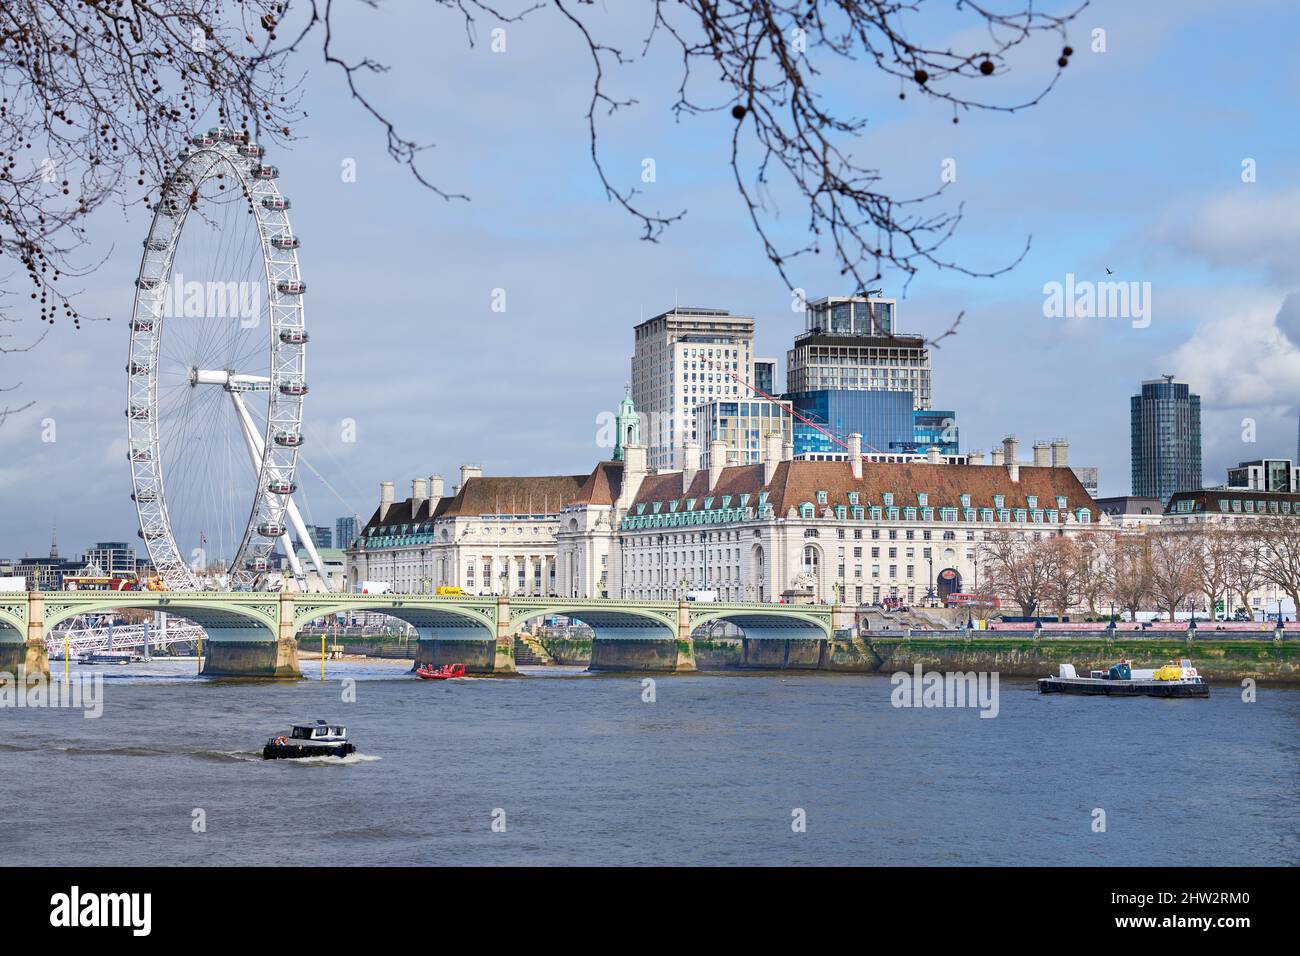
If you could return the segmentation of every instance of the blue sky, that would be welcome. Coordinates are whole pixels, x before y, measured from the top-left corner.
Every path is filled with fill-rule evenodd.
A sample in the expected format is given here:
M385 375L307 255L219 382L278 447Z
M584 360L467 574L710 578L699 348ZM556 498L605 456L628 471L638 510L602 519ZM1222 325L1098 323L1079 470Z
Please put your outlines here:
M641 101L602 127L610 173L637 185L642 158L655 158L658 177L643 199L654 208L688 213L655 244L640 242L637 223L604 198L589 159L585 120L591 63L570 27L548 8L507 29L507 52L490 52L485 22L472 50L455 14L390 0L376 14L359 9L350 19L346 45L392 66L367 86L415 139L436 142L424 166L439 185L472 198L449 204L421 190L384 155L381 133L347 100L340 76L304 59L306 119L292 147L274 151L302 247L310 344L307 457L357 513L370 514L380 479L394 480L402 497L413 477L441 471L452 485L461 461L497 474L585 473L599 457L597 417L617 406L628 376L634 323L674 303L721 307L757 318L757 353L783 357L802 321L749 226L726 163L733 121L723 113L675 120L669 110L677 77L664 50L618 77L620 88ZM957 411L964 449L987 448L1011 432L1022 442L1066 437L1074 463L1099 466L1103 494L1129 491L1128 400L1140 381L1166 372L1185 377L1203 397L1204 477L1212 484L1238 459L1295 454L1300 390L1300 299L1286 300L1300 289L1300 138L1295 121L1300 75L1293 48L1300 14L1287 3L1092 3L1069 31L1076 55L1046 101L1016 115L965 112L954 126L950 108L908 96L864 66L835 65L827 74L833 100L871 119L855 153L881 170L890 191L906 196L937 187L943 160L956 159L958 175L939 207L965 203L965 220L946 253L973 268L992 268L1014 258L1030 234L1033 248L1015 270L991 281L926 269L903 291L900 277L886 277L904 330L937 335L964 309L962 331L934 354L934 404ZM115 322L56 327L35 352L0 359L0 370L35 406L0 427L0 554L44 553L54 523L67 553L101 539L136 539L124 437L126 327L145 214L139 208L97 216L94 241L109 260L86 281L86 312L114 315ZM1067 276L1102 280L1108 267L1117 279L1152 283L1152 322L1142 329L1123 319L1050 319L1043 316L1043 285ZM1029 47L1000 82L1008 97L1050 76L1057 43ZM796 281L811 297L848 292L829 259L797 264ZM305 474L306 512L320 524L350 509ZM963 21L943 2L926 23L938 37L962 37ZM797 238L805 217L780 193L779 233ZM600 23L617 37L640 25L629 2ZM1095 28L1106 30L1106 53L1089 51ZM489 308L496 288L507 290L507 312ZM340 441L343 419L356 421L356 442ZM1257 182L1242 183L1242 161L1256 161ZM342 182L344 160L356 160L357 182ZM40 441L46 419L57 422L57 441ZM1255 421L1254 441L1242 441L1245 419Z

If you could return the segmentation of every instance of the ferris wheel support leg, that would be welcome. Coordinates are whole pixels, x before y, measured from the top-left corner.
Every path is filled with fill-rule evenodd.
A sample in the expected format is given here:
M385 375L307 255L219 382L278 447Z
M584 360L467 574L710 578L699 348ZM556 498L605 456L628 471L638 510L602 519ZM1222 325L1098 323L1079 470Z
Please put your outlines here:
M319 575L323 590L331 590L323 561L292 497L287 497L286 502L286 511L289 521L297 532L299 537ZM255 470L261 461L264 444L253 425L251 417L237 392L231 391L231 396L239 414L243 433ZM306 590L306 575L291 543L287 530L281 539L295 577Z

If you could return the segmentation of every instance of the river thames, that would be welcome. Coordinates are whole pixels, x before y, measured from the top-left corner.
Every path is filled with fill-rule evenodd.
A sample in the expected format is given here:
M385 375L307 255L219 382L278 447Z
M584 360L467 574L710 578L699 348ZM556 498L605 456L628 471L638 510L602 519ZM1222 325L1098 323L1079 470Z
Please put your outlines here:
M114 668L105 674L103 717L85 720L80 710L0 709L0 798L10 810L0 823L0 862L6 865L281 864L857 864L1272 865L1300 863L1300 689L1263 686L1249 705L1236 685L1214 685L1209 701L1039 696L1032 681L1001 680L997 718L981 719L977 710L893 708L889 675L711 673L655 677L652 702L639 676L592 675L572 668L524 668L523 678L421 683L396 662L330 662L325 679L271 685L197 680L192 660ZM261 745L292 722L318 718L346 724L360 756L304 764L260 759Z

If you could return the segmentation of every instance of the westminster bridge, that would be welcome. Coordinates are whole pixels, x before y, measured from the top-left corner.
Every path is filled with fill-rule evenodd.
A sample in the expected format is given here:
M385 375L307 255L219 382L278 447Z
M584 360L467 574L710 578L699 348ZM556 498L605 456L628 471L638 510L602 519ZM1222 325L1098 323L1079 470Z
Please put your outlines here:
M160 611L194 621L206 632L204 675L279 679L299 677L297 634L311 622L340 613L361 612L385 614L413 626L419 637L417 664L463 662L470 673L491 674L514 672L514 637L528 621L559 614L589 626L593 632L591 667L596 670L677 672L695 670L693 632L702 625L723 621L738 627L747 643L783 648L786 661L793 645L815 661L823 657L836 629L850 626L848 609L829 605L606 600L462 595L177 591L164 592L36 591L0 596L0 673L31 676L48 675L47 631L79 615L129 610Z

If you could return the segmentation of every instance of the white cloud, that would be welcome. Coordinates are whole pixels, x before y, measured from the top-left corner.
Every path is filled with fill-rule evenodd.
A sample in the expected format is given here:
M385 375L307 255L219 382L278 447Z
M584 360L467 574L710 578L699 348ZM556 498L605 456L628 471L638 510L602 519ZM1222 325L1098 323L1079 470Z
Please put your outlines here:
M1169 216L1157 231L1157 238L1173 248L1220 268L1242 268L1262 272L1281 285L1294 286L1300 278L1300 259L1295 255L1300 242L1300 187L1270 192L1255 184L1242 184L1233 191L1217 196L1196 207Z
M1180 379L1190 382L1201 397L1204 408L1216 409L1291 406L1300 394L1300 346L1293 336L1300 325L1300 293L1291 293L1278 308L1276 304L1242 304L1221 317L1207 320L1199 324L1190 338L1166 358L1171 368ZM1215 296L1214 302L1234 301Z

